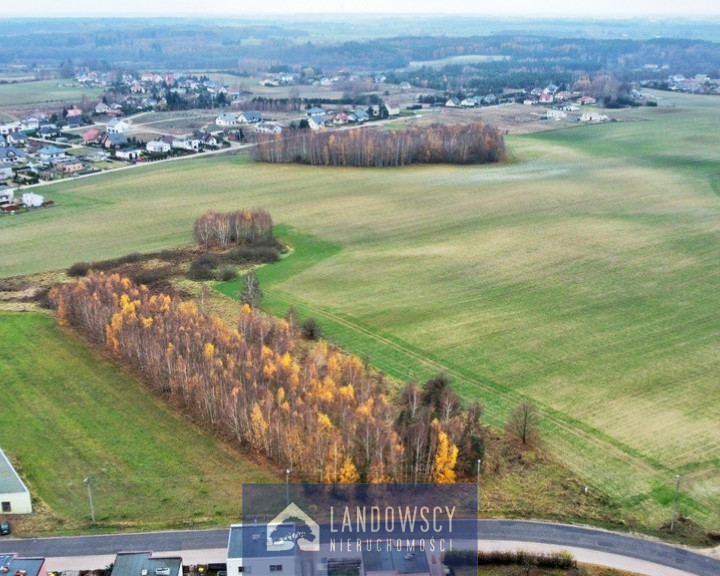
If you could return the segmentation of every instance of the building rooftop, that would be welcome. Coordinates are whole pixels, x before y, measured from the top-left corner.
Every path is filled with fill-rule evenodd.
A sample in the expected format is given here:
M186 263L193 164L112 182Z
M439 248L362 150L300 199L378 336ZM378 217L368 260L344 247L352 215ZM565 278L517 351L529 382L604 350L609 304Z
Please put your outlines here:
M40 557L28 558L17 557L15 554L0 554L0 572L9 576L13 576L19 572L25 576L38 576L40 573L45 563L45 558Z
M7 457L4 452L0 448L0 493L10 494L15 493L30 493L24 484Z
M152 557L152 552L146 551L142 552L119 552L116 557L110 576L176 576L181 573L182 563L182 557Z
M370 551L363 550L362 555L365 572L367 574L377 572L385 574L389 573L404 574L429 574L429 567L427 557L425 552L418 550L416 551L404 549L398 549L393 547L390 551L384 550L379 551L375 549Z

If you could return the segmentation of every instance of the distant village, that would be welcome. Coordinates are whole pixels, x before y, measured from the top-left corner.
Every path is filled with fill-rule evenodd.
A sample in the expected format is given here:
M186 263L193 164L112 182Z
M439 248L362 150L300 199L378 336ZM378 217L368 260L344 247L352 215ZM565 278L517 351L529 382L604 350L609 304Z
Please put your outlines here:
M19 193L19 188L45 182L77 177L132 164L218 150L249 141L257 134L277 134L288 129L323 130L362 124L403 115L414 115L424 108L468 109L516 103L542 108L541 117L551 121L593 123L610 121L609 115L598 112L596 99L580 91L566 90L552 84L527 91L507 91L500 95L491 94L442 97L442 93L422 94L407 82L394 86L387 85L385 76L380 74L365 78L344 74L316 77L285 72L271 73L253 81L265 88L307 85L330 87L356 82L373 89L372 97L361 104L334 101L322 102L282 98L252 98L252 93L229 89L227 85L207 77L180 73L143 73L138 75L80 69L73 80L77 85L102 88L105 94L98 102L82 102L57 112L47 111L0 125L0 212L14 212L20 209L47 205L40 194ZM148 134L135 119L143 113L179 111L198 110L210 111L205 121L183 134ZM718 93L720 83L703 74L691 79L676 75L668 78L666 89L695 93ZM655 104L636 89L631 96L638 104L651 105ZM281 115L283 122L267 118L279 110L295 113Z

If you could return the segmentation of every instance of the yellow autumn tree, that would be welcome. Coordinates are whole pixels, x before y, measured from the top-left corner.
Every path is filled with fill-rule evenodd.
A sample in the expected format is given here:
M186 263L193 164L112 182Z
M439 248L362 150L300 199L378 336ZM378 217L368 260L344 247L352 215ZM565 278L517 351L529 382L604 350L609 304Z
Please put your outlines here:
M259 450L264 446L268 429L268 425L264 417L261 409L257 401L253 406L250 419L251 420L252 438L251 440L254 448Z
M341 483L356 483L359 479L359 475L357 471L355 466L349 456L346 456L343 463L338 475L338 481Z
M437 419L432 421L432 428L437 432L437 448L434 462L432 478L434 482L441 483L454 483L456 478L454 468L457 460L458 448L450 440L447 434L442 429Z

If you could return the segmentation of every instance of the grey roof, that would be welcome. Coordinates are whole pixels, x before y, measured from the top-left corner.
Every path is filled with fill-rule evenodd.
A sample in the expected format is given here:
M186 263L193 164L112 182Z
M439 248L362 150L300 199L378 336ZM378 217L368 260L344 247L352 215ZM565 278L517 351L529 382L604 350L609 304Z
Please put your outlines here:
M45 558L40 557L28 558L16 557L15 554L0 554L0 567L8 567L7 575L13 575L18 571L24 571L27 576L38 576L45 563Z
M30 493L11 464L4 452L0 448L0 493L4 494L23 493Z
M294 549L278 551L267 551L267 524L238 524L231 526L228 543L227 558L258 558L285 557L294 555ZM275 531L284 531L291 533L295 531L294 524L288 523L284 523L276 526Z
M116 557L110 576L155 576L163 575L176 576L181 573L182 563L182 557L152 557L152 552L146 551L141 552L119 552Z
M390 551L385 550L379 551L376 548L370 551L363 549L362 554L363 562L366 573L373 572L382 572L384 573L396 571L397 574L420 574L425 573L429 574L429 566L425 552L418 550L414 551L410 550L398 549L393 547Z

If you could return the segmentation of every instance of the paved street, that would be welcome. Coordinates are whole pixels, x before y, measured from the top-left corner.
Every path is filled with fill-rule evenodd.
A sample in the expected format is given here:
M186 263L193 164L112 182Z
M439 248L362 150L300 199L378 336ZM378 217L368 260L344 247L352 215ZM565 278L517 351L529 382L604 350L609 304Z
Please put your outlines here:
M480 520L478 529L481 547L488 550L494 549L539 548L534 544L544 544L538 549L569 549L579 560L609 565L655 576L679 576L686 574L701 576L720 576L720 561L679 547L666 545L646 538L629 536L597 529L530 521L502 520ZM33 539L3 538L0 542L0 552L15 552L24 556L43 556L48 558L48 568L52 570L102 568L108 564L117 552L149 550L157 553L182 555L186 564L203 563L223 560L228 537L228 529L181 531Z

